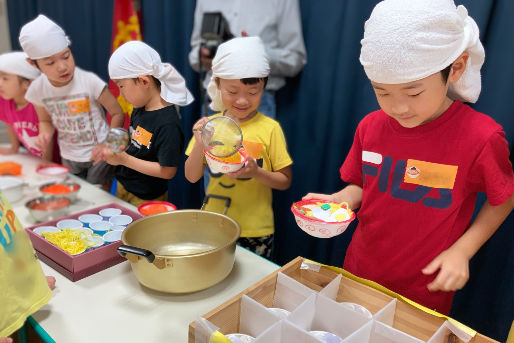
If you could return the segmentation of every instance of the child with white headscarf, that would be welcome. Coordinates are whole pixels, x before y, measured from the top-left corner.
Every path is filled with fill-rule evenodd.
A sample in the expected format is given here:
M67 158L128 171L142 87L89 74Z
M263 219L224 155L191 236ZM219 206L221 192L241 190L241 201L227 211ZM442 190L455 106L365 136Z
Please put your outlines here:
M28 63L26 54L20 51L5 53L0 55L0 121L5 122L8 135L11 144L10 148L0 147L0 154L13 154L17 152L21 143L35 156L41 157L43 155L34 142L39 134L38 126L38 118L35 110L32 104L25 99L25 94L31 82L40 75L39 70ZM45 159L50 159L52 151L49 149L47 152L50 156Z
M61 27L44 15L40 15L22 27L19 36L20 45L28 56L28 61L43 73L32 82L25 96L35 107L39 120L39 134L36 141L37 146L44 152L51 145L53 134L57 132L62 163L70 168L72 173L94 184L103 184L108 189L113 176L113 168L105 162L95 165L89 160L95 150L100 150L99 144L105 140L109 131L109 125L105 117L104 108L111 114L111 127L123 127L124 117L121 107L108 89L106 83L93 73L85 71L75 66L74 58L70 48L70 41Z
M268 58L260 37L243 37L230 40L220 45L212 62L212 77L208 87L209 96L212 100L211 107L220 113L199 120L193 127L194 135L186 150L185 176L191 182L197 182L202 176L206 167L200 131L207 120L224 115L238 123L242 131L244 149L250 157L247 164L238 171L225 174L215 174L209 168L210 180L206 190L206 202L205 209L223 214L225 204L229 204L227 214L240 224L242 231L238 244L266 258L271 258L273 244L274 224L272 205L272 189L286 190L290 186L292 177L291 168L292 161L287 150L284 134L278 122L264 115L257 110L270 72Z
M130 41L119 47L110 58L108 66L110 78L119 86L122 95L134 107L130 121L130 144L125 151L117 153L111 151L108 147L104 148L102 158L110 164L116 166L115 176L118 181L117 190L118 197L137 206L151 200L167 200L168 180L174 177L178 168L182 163L182 156L184 145L184 138L179 115L175 106L186 106L194 100L179 72L170 63L162 63L159 54L151 47L141 41Z
M344 268L360 277L373 280L414 301L445 314L449 313L455 291L463 287L469 278L468 265L471 258L496 230L514 206L514 180L505 133L493 119L472 109L461 101L476 102L480 92L480 69L484 60L484 50L480 42L478 28L463 6L456 7L452 0L384 0L377 5L365 25L360 60L374 90L381 109L366 116L358 126L352 147L340 170L341 179L350 185L333 194L306 194L305 199L324 199L336 202L347 201L358 213L359 222L344 260ZM470 224L478 191L485 192L488 198L475 220Z

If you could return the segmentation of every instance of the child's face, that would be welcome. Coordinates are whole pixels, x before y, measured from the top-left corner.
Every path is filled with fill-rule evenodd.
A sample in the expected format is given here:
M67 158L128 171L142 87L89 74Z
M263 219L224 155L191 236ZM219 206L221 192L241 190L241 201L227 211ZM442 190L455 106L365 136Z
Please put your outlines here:
M135 108L144 107L149 101L149 93L147 92L147 88L141 77L136 80L131 78L123 79L113 80L115 84L119 87L121 95Z
M243 121L252 117L259 106L264 89L264 81L262 80L255 84L244 84L238 79L233 80L223 79L219 79L218 88L221 92L222 96L222 101L227 109L227 113L234 119L237 121Z
M31 82L24 80L20 79L17 75L5 73L0 71L0 94L3 98L7 100L14 99L19 97L23 97Z
M371 82L381 109L387 114L397 120L400 125L407 128L412 128L429 122L442 115L451 104L451 100L447 96L448 87L449 83L443 81L441 73L438 72L418 81L400 84L384 84Z
M74 75L75 65L74 59L71 51L69 47L64 50L60 52L49 57L43 58L37 60L37 65L41 71L41 72L45 74L52 85L56 87L61 87L66 85L72 80Z

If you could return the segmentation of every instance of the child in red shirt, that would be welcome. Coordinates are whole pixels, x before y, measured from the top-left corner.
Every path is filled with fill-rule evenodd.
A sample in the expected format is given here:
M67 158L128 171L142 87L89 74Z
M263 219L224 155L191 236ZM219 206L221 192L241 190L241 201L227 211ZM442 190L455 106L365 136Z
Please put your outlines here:
M378 4L366 24L360 59L371 82L381 109L366 116L358 126L352 147L340 171L342 179L350 185L332 195L308 193L303 199L324 199L336 202L348 202L353 209L360 208L358 214L359 222L347 252L343 267L358 276L375 281L421 304L445 314L449 313L455 291L463 287L469 278L469 260L497 229L514 207L514 180L507 142L502 128L491 118L475 111L461 101L475 102L480 92L480 68L484 59L484 51L478 37L478 29L463 6L456 7L450 2L446 5L431 1L386 0ZM478 192L485 192L488 199L474 221L470 224Z

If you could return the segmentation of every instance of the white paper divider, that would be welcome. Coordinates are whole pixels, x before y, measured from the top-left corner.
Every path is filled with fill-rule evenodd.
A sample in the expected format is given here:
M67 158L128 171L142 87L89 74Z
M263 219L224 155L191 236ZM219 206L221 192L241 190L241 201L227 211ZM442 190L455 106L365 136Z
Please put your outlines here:
M338 292L342 278L342 274L340 274L335 278L320 291L319 294L323 295L333 300L336 300Z
M381 309L377 312L375 314L372 318L392 327L394 322L394 318L396 309L397 300L395 297L394 299Z
M311 295L316 293L315 291L304 285L292 278L282 273L278 273L273 302L273 307L281 308L291 312Z
M196 320L195 321L195 330L194 335L195 339L195 343L209 343L210 337L212 333L219 330L219 328L206 319L202 317L201 317Z
M269 311L266 307L247 296L243 294L241 301L239 333L246 334L255 337L257 336L279 321L281 319L276 315Z
M431 338L426 343L445 343L449 341L448 338L451 333L455 334L458 338L466 343L470 341L472 337L466 333L461 330L453 324L447 320L441 326Z
M369 343L424 343L424 341L420 340L392 327L378 321L374 321L372 329L370 335Z
M291 323L286 320L282 320L264 332L253 341L253 343L281 343L285 342L304 343L324 343L321 341L314 337L307 332L292 323Z
M324 296L315 294L310 297L288 316L287 320L297 325L307 331L319 330L320 331L326 331L336 335L343 339L347 337L371 320L360 313L346 307L342 306L336 302Z

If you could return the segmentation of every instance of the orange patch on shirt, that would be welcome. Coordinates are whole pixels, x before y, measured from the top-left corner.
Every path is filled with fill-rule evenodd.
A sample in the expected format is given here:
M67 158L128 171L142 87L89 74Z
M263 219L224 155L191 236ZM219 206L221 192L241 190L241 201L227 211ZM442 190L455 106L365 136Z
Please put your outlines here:
M242 143L248 156L252 157L253 158L258 159L262 157L262 154L263 144L259 142L252 142L243 140L243 142Z
M404 177L404 183L416 184L429 187L436 188L453 189L457 173L458 166L441 164L416 160L408 159Z
M150 141L153 135L152 133L139 126L137 126L136 130L132 133L132 138L142 145L148 147L150 143Z
M75 114L89 112L90 110L90 106L89 99L85 98L87 99L82 99L68 102L68 109L70 114Z

